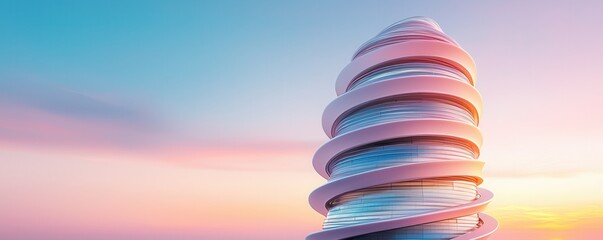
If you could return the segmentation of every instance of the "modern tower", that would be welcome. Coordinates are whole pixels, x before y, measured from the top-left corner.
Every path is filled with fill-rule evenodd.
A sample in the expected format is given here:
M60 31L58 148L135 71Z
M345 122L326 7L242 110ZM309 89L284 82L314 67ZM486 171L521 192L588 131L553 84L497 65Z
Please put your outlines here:
M313 158L313 166L328 182L310 194L310 204L315 210L326 216L322 231L309 235L306 240L361 239L382 240L405 239L485 239L497 229L497 221L481 212L492 199L493 193L477 187L482 181L481 172L485 162L478 160L482 139L478 125L482 109L482 98L474 86L476 79L476 68L473 59L431 19L423 17L412 17L394 24L381 32L359 48L348 65L341 71L336 83L337 98L327 106L322 119L323 127L330 140L318 149Z

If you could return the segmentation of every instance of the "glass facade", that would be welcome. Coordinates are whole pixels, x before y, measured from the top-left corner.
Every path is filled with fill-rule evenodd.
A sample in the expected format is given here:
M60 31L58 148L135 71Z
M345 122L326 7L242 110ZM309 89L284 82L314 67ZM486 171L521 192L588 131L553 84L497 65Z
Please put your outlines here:
M420 239L441 240L451 239L479 228L481 223L477 214L470 215L451 219L443 220L425 224L401 228L373 233L350 238L346 240L414 240Z
M476 125L476 120L470 110L464 106L454 101L432 96L426 96L422 98L407 98L389 99L386 101L369 104L348 114L335 124L335 134L338 135L353 131L365 127L387 123L407 120L426 119L443 119L459 121L474 125Z
M348 91L377 82L385 81L397 78L416 76L440 76L447 77L470 84L467 76L457 69L444 62L435 60L422 60L407 62L390 65L375 69L366 73L355 80L349 86Z
M324 229L334 228L349 225L368 223L378 221L421 214L467 203L477 198L476 184L469 178L464 179L460 177L449 179L428 179L394 183L376 186L344 194L330 201L328 204L330 206L328 215L323 225ZM472 223L473 225L465 230L469 230L479 222L475 219ZM457 224L449 223L452 229L458 229Z
M338 196L327 203L329 211L322 228L329 229L352 225L363 224L426 213L468 203L477 198L477 188L474 177L450 177L446 178L426 179L386 184L358 190ZM450 138L422 137L412 137L367 145L344 153L330 163L328 167L331 174L331 181L368 171L413 163L448 160L460 160L473 159L477 157L477 146L460 139ZM368 234L354 239L449 239L470 231L476 227L480 219L474 215L439 221L421 225Z
M470 143L459 139L451 138L423 137L412 137L366 145L346 152L340 155L329 163L328 168L330 174L330 181L335 180L355 174L378 169L397 166L412 163L447 160L460 160L475 159L477 156L477 147Z

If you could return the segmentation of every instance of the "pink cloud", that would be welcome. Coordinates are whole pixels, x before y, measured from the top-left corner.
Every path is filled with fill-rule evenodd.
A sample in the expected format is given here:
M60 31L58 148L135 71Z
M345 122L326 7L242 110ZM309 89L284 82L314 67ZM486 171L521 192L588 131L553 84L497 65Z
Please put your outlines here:
M191 167L222 169L242 169L251 170L274 169L299 169L303 163L309 163L314 151L319 143L288 141L258 142L246 142L228 141L220 142L188 138L169 131L167 126L147 125L143 122L160 122L155 120L138 119L129 121L104 118L84 118L20 103L0 103L0 149L20 149L28 151L61 152L69 152L107 156L109 158L114 155L127 156L137 159L166 162ZM141 120L144 124L136 124Z

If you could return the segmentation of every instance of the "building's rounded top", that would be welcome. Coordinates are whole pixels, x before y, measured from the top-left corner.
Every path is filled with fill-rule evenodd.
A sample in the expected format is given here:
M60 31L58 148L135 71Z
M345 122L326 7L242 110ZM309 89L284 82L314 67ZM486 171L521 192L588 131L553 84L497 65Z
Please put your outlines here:
M458 46L457 42L443 32L441 28L433 19L425 17L418 16L416 17L410 17L395 23L383 30L377 35L362 45L356 52L353 57L354 59L371 51L383 46L403 42L415 40L433 40L447 43Z

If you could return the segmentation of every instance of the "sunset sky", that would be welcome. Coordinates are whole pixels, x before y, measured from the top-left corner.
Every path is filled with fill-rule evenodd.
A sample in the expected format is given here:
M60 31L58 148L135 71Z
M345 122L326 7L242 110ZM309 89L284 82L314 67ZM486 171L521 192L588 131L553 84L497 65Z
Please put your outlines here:
M311 167L312 154L328 139L321 129L321 112L335 96L335 79L359 46L393 22L412 16L430 16L476 60L478 73L477 87L484 99L484 112L479 124L485 138L480 159L486 161L483 186L496 194L486 212L499 221L499 229L490 239L603 239L603 66L603 5L597 1L378 1L306 1L294 2L273 1L22 1L0 0L0 238L64 240L89 239L167 239L254 240L300 239L321 229L323 217L310 208L307 199L310 192L325 182Z

